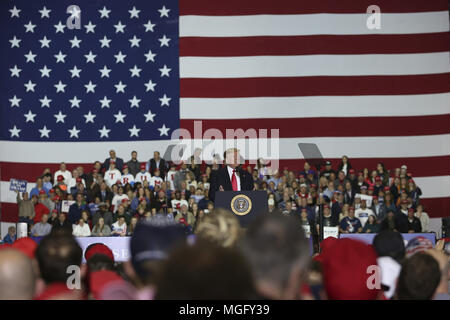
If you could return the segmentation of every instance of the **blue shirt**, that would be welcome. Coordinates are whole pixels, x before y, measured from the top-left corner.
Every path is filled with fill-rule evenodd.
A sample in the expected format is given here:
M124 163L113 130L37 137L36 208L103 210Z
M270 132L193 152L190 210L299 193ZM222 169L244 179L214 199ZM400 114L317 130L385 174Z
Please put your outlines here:
M359 219L355 217L354 218L346 217L342 219L340 223L340 227L341 229L349 232L350 233L355 233L362 227L361 223Z
M9 233L4 237L3 242L8 244L12 244L14 243L16 239L16 235L15 234L12 238Z

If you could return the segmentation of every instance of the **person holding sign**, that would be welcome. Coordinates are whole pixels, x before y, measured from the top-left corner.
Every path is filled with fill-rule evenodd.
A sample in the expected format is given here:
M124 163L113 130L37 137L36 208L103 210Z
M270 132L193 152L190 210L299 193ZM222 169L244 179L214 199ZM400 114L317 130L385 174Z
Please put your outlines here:
M340 223L339 227L339 231L342 233L361 233L363 228L359 219L355 217L355 211L354 207L350 207L349 210L348 216L343 218Z

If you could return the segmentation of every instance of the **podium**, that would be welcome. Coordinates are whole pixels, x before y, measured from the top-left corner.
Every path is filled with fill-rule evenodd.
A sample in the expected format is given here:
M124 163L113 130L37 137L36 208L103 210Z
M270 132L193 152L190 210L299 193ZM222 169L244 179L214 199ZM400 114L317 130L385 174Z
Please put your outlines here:
M217 191L215 195L215 208L222 208L231 211L238 219L242 227L246 228L250 224L252 220L260 215L268 212L268 206L267 191Z

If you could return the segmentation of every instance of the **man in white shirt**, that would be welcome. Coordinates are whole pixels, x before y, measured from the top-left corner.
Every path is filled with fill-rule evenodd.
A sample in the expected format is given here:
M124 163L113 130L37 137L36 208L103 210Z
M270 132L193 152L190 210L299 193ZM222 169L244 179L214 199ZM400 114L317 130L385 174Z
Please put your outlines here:
M150 180L149 185L154 188L156 186L162 187L163 180L160 176L160 170L158 169L157 168L154 172L154 176L150 178Z
M175 190L174 180L176 172L176 168L175 164L172 163L169 172L167 174L167 180L170 184L170 188L172 191Z
M134 177L133 175L129 173L129 170L128 165L125 164L123 167L123 174L121 178L121 182L124 187L126 184L130 184L132 187L134 184Z
M73 225L73 235L77 237L86 237L91 236L91 231L88 224L81 218L78 223L77 225Z
M367 207L366 200L362 199L360 208L355 211L355 217L359 219L363 228L368 219L370 215L373 215L376 219L376 216L373 211L369 208Z
M140 166L141 171L138 173L137 174L135 178L135 182L139 182L143 184L144 184L145 181L149 182L151 178L151 177L150 173L146 171L146 164L144 163L143 162Z
M86 188L86 185L85 180L80 177L79 175L79 171L76 169L75 168L72 172L72 177L73 178L69 179L69 183L67 184L68 188L68 190L70 190L74 187L76 187L79 182L77 179L80 179L80 181Z
M66 165L63 161L60 165L60 170L56 171L54 175L54 180L56 183L58 175L62 175L64 178L64 184L68 185L69 184L72 177L72 176L71 172L67 170Z
M108 186L109 187L111 188L112 185L116 184L119 179L120 182L121 178L121 174L119 170L115 168L115 162L111 161L110 164L109 170L105 172L105 176L104 179Z

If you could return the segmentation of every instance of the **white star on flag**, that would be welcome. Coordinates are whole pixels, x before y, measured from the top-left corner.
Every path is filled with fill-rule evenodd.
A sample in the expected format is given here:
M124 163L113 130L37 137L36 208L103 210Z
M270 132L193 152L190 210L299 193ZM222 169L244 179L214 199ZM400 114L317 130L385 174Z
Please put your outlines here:
M91 111L89 111L89 113L84 115L84 116L86 119L85 123L92 122L90 123L94 123L94 119L96 116L96 115L91 113Z
M18 69L17 65L13 66L15 67L9 69L11 73L11 77L17 77L21 76L19 74L22 70L23 69Z
M125 93L125 90L124 90L127 85L126 84L122 84L122 81L119 81L119 83L113 86L117 87L116 88L116 93L120 92Z
M140 43L141 39L137 38L135 34L132 39L129 39L129 40L131 43L131 47L135 47L133 46L139 47L139 41Z
M56 62L57 63L61 62L65 63L65 58L67 55L61 53L63 52L59 51L60 52L56 55L53 56L57 59Z
M160 136L164 136L162 135L168 136L168 132L170 129L171 128L167 128L164 123L163 126L160 128L157 129L160 131Z
M19 14L21 10L22 9L17 9L15 5L12 10L11 8L10 10L8 11L12 13L11 14L10 18L14 17L18 17L18 18L20 17Z
M76 65L71 69L69 69L69 72L71 72L71 78L78 77L76 78L80 78L80 73L82 70L83 69L78 69Z
M170 77L169 73L172 69L167 67L165 64L162 69L161 67L159 70L161 73L161 77L168 76L166 77Z
M121 110L120 109L118 113L113 115L116 119L115 123L121 122L124 123L124 119L126 116L126 114L122 114Z
M133 128L128 129L130 132L130 137L137 136L135 137L139 137L139 131L142 130L135 127L137 126L133 125Z
M20 48L19 42L20 44L21 39L16 38L15 34L14 37L14 38L8 41L11 43L11 48L15 47Z
M129 101L131 104L130 108L133 108L135 105L138 109L139 107L139 103L141 100L142 99L137 99L136 96L133 96L133 99L129 99Z
M134 65L135 66L131 69L128 70L131 72L131 77L137 76L135 77L140 77L140 72L143 70L136 67L138 66Z
M101 102L101 108L108 107L106 108L110 108L110 105L109 105L112 100L107 98L105 95L104 98L102 100L98 100Z
M169 105L169 100L170 102L171 98L167 97L165 93L164 96L161 98L158 99L161 101L161 106L167 105L168 107Z
M152 52L150 49L149 52L146 54L143 55L146 57L146 62L150 61L155 62L154 57L155 59L156 54L152 53Z
M116 64L120 62L124 63L125 62L124 60L126 56L125 54L124 56L120 50L119 53L116 55L113 56L116 58Z
M91 93L95 93L95 90L96 84L93 84L92 81L89 81L89 83L83 86L87 87L86 88L86 93L93 92Z
M39 100L41 103L41 108L45 106L49 108L50 108L50 103L52 100L47 98L46 94L43 99L39 99Z
M155 118L156 114L154 114L150 111L152 110L148 110L147 114L144 114L144 116L146 119L145 123L146 122L150 122L148 121L154 122L154 116Z
M128 10L128 11L130 14L130 19L135 18L133 17L138 18L139 18L139 16L140 10L137 10L134 5L132 10Z
M56 30L55 34L56 33L61 32L61 33L65 33L64 32L65 25L63 25L60 20L59 22L56 26L55 24L54 26Z
M168 12L169 14L170 9L167 9L164 5L162 8L158 10L160 13L160 18L165 17L169 17Z
M102 10L97 10L99 11L101 15L100 18L109 18L109 12L110 14L111 10L109 10L104 6Z
M40 135L41 133L41 138L45 137L49 138L49 133L52 131L46 128L48 127L45 126L41 129L39 129Z
M146 92L150 91L154 91L152 92L156 91L154 89L157 84L158 83L153 83L152 80L150 80L146 83L144 83L144 84L146 88Z
M41 69L38 70L41 72L41 77L48 77L49 79L51 70L50 68L49 70L45 64L44 67Z
M11 107L17 106L18 107L19 107L19 103L22 99L17 98L15 94L14 97L11 99L8 100L11 102Z
M75 95L73 99L69 99L69 101L71 104L71 108L75 107L76 106L77 108L81 108L80 107L79 103L83 100L77 98Z
M49 10L44 6L42 10L39 10L39 11L41 14L41 19L45 17L48 18L49 18L49 13L53 10Z
M78 47L76 48L80 48L80 44L82 40L78 39L75 35L74 38L72 40L68 40L71 42L71 48Z
M152 24L150 20L148 20L147 24L143 24L146 29L145 32L152 31L150 32L154 32L154 28L156 24Z
M51 40L47 39L47 38L45 35L44 38L38 41L41 42L41 48L45 47L50 48L49 43L50 45Z
M70 133L70 138L74 137L79 138L79 136L78 135L81 130L79 130L75 127L77 126L75 126L71 129L67 131Z
M59 113L54 115L54 116L56 119L56 123L62 122L63 123L65 122L65 118L67 115L61 113L63 112L59 111Z
M126 26L127 25L123 25L120 20L115 26L114 24L114 28L116 29L115 33L120 33L118 32L124 33L124 29Z
M160 47L166 46L169 47L169 42L171 39L166 37L165 33L162 38L158 39L161 42Z
M109 78L109 74L111 71L111 69L108 69L106 65L101 69L99 69L99 71L101 74L101 78L105 77Z
M65 88L67 85L62 83L61 80L58 82L59 83L54 85L56 89L57 94L59 92L65 92Z
M23 55L26 57L27 61L26 61L27 63L31 61L31 62L35 63L35 58L37 55L32 53L31 49L29 52L30 53Z
M28 83L24 84L26 88L26 92L32 91L33 92L34 92L34 88L36 85L36 84L31 82L31 80L29 80Z
M86 32L86 33L93 32L91 33L95 33L94 28L95 30L96 25L93 25L90 20L89 22L86 26L85 24Z
M107 137L105 138L109 138L109 133L111 130L106 128L104 125L103 128L100 130L97 131L100 133L100 138Z
M35 118L37 114L33 114L30 109L29 111L26 115L25 113L24 115L26 119L26 122L33 122L34 124L34 118Z
M84 55L86 59L86 63L93 62L91 63L95 63L95 59L97 55L95 55L91 52L93 51L89 51L89 54L85 55Z
M15 124L13 128L14 129L9 129L9 131L11 134L10 138L11 136L11 138L14 137L14 136L19 138L20 137L19 133L23 130L17 128Z
M27 29L26 30L25 32L27 33L29 32L34 33L34 28L37 26L31 23L33 22L29 21L29 23L23 26Z

